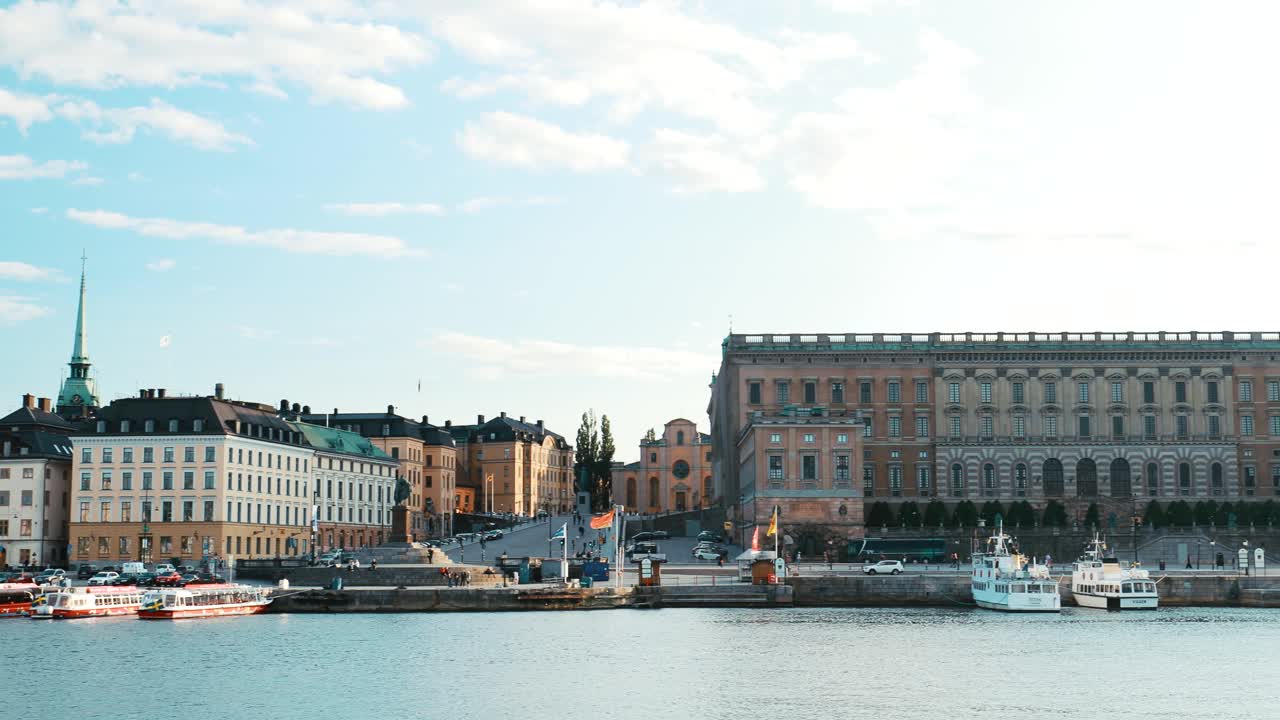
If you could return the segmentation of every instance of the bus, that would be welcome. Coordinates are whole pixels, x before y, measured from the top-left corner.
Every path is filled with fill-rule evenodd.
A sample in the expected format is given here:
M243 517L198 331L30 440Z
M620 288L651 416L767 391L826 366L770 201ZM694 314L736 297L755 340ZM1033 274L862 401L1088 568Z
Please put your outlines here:
M850 540L848 546L848 557L851 562L873 562L885 559L901 560L905 562L945 562L950 560L947 549L947 541L943 538L865 538Z

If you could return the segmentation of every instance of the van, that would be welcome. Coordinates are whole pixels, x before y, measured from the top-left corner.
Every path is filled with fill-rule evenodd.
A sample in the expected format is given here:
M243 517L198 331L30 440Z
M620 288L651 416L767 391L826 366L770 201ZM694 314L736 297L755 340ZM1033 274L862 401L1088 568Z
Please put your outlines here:
M127 574L138 575L146 572L145 564L141 562L123 562L121 570L121 574Z
M155 570L156 574L169 573L177 572L175 568L172 564L167 563L156 564Z

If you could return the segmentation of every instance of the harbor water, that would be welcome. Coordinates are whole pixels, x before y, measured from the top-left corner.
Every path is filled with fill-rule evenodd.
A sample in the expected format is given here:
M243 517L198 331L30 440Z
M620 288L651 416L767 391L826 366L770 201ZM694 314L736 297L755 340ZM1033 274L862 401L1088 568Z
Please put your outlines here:
M1175 609L1123 614L1070 608L1059 615L1011 615L979 610L761 609L674 610L383 615L271 615L198 621L149 623L127 618L39 622L22 619L0 621L6 659L0 701L7 717L113 718L196 717L330 718L681 718L737 720L754 717L918 719L1107 718L1205 718L1239 720L1280 717L1280 615L1273 610Z

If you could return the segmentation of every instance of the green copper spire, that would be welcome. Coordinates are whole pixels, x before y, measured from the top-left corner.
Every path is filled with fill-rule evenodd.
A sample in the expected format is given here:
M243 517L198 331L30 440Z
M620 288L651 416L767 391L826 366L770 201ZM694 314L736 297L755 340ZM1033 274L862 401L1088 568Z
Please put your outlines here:
M86 281L85 262L88 258L82 253L82 272L74 344L70 365L70 375L64 381L58 397L57 412L65 417L83 417L99 406L99 400L94 379L89 374L91 364L87 353L86 332Z

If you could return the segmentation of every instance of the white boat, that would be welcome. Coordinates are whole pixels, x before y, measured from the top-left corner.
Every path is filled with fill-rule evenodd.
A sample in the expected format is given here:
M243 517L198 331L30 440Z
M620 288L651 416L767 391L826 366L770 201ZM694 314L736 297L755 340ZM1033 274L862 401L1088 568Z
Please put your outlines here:
M137 614L144 592L135 586L102 586L62 588L46 592L42 599L33 606L31 619L68 619Z
M138 614L140 619L186 619L256 614L265 612L271 601L271 588L231 584L209 584L179 588L158 588L147 593Z
M1114 557L1106 557L1106 545L1095 535L1082 557L1074 563L1072 575L1072 593L1077 606L1113 610L1140 609L1153 610L1158 608L1159 601L1156 583L1150 579L1148 571L1139 568L1136 564L1125 567Z
M1011 550L1010 537L1002 532L1002 524L998 523L994 534L987 540L987 548L972 555L971 591L975 602L982 608L1013 612L1059 612L1062 606L1057 584L1050 576L1047 567Z

